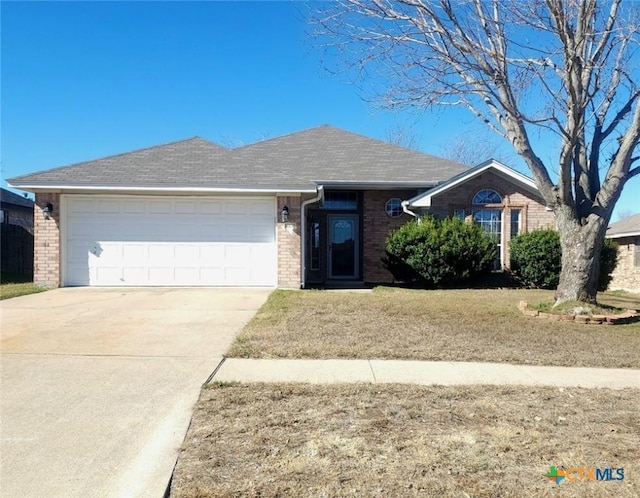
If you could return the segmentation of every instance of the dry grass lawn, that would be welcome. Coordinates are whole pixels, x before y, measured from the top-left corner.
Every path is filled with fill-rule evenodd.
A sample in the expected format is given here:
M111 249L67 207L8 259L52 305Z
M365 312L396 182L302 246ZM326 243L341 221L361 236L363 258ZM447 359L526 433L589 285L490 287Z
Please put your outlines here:
M520 299L536 304L552 297L551 291L517 289L418 290L391 288L376 288L372 293L353 293L322 291L275 291L263 307L235 341L229 353L233 357L266 358L332 358L393 359L499 362L540 365L640 368L640 324L602 326L557 322L523 316L516 307ZM604 293L599 295L601 303L640 310L640 294Z
M424 387L393 385L346 385L334 386L236 384L215 386L203 390L172 480L172 498L240 497L334 497L351 496L384 497L430 496L439 497L640 497L640 390L571 389L507 387ZM624 467L624 481L551 482L544 477L551 465L569 467Z

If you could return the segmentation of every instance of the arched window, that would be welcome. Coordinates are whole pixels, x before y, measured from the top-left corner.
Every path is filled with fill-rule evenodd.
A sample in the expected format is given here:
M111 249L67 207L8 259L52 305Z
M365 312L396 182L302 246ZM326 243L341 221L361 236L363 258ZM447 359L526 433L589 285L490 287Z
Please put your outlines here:
M473 198L472 203L474 205L497 204L501 204L502 200L501 196L495 191L490 189L483 189L476 193Z

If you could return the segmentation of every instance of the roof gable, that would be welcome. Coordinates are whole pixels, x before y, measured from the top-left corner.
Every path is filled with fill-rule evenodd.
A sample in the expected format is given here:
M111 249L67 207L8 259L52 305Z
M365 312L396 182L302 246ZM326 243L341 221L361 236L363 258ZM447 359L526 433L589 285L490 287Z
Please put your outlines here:
M432 199L450 190L455 187L464 183L486 171L490 170L497 174L506 178L510 181L519 185L526 190L539 196L540 195L535 183L532 179L505 165L493 159L490 159L453 177L434 188L407 201L408 206L416 208L427 208L431 206Z

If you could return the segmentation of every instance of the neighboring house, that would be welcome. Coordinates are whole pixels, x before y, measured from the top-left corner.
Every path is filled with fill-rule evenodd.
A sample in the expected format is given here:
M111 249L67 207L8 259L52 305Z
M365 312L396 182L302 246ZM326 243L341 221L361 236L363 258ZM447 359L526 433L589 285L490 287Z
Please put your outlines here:
M618 255L617 266L612 275L612 279L609 285L609 289L613 290L617 290L621 289L633 292L640 292L640 212L610 225L607 230L606 237L613 239L618 243Z
M33 271L34 253L34 245L33 224L34 202L30 199L24 197L5 189L0 189L0 270L4 275L9 274L31 276Z
M0 223L21 226L26 229L33 234L33 220L34 204L33 200L29 199L1 187L0 192Z
M530 179L493 160L474 168L331 127L323 126L229 150L199 137L9 179L10 185L36 193L35 233L36 237L35 282L48 286L101 285L275 286L288 287L364 282L377 283L393 281L381 262L387 234L412 218L411 211L430 211L439 216L469 216L497 236L501 266L508 266L508 241L513 235L552 223L553 218ZM48 206L51 212L46 220L42 210Z

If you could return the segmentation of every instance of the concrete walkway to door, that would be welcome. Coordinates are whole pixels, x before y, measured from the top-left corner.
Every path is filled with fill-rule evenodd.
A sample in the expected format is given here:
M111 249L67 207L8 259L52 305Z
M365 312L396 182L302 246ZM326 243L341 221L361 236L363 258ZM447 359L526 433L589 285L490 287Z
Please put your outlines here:
M266 300L269 289L179 289L67 288L1 301L0 364L0 494L4 497L161 497L168 483L201 386L216 366L236 334Z

